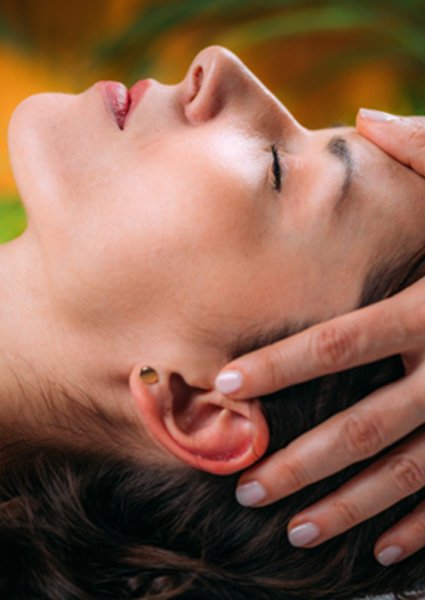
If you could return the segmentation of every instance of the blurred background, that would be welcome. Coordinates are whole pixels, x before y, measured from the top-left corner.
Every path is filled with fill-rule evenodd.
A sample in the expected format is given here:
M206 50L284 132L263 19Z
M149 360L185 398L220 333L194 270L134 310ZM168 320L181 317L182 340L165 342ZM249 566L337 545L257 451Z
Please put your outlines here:
M425 0L71 0L0 0L0 70L2 81L0 97L0 241L10 240L25 228L25 214L19 199L8 159L7 144L7 125L15 106L28 95L44 91L81 92L99 79L117 79L129 86L137 80L148 76L169 84L177 83L182 79L192 59L199 50L210 44L221 44L236 52L248 66L288 107L303 124L313 129L339 123L353 124L357 107L364 106L404 114L425 114Z

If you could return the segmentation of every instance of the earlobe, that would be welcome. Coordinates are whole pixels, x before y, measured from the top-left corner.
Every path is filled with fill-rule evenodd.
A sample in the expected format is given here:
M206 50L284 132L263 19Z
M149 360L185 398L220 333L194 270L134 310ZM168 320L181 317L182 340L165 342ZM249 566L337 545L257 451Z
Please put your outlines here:
M190 386L180 374L160 372L158 383L147 385L139 376L140 366L133 368L129 382L132 395L141 413L144 424L150 434L160 445L182 461L196 468L220 475L227 475L246 468L258 460L267 449L269 438L268 427L258 401L253 400L237 402L222 395L215 390L206 390Z

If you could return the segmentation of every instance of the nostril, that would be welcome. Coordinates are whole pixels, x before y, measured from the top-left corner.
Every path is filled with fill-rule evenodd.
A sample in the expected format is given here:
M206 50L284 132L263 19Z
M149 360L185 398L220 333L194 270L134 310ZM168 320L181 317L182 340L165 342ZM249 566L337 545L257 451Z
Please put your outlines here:
M194 71L192 80L193 92L188 102L192 102L198 94L202 85L203 77L203 70L202 66L198 66Z

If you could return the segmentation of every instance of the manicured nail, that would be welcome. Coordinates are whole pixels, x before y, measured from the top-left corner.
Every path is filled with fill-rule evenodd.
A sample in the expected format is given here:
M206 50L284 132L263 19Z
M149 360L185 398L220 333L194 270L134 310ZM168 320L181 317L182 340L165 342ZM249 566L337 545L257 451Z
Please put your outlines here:
M239 503L243 506L252 506L262 501L266 496L266 492L263 486L257 481L254 481L249 483L240 485L236 491L236 498Z
M361 117L372 121L381 122L390 122L394 121L399 120L399 117L386 112L371 109L361 108L359 111Z
M402 556L403 551L401 547L395 545L391 545L380 552L376 558L379 563L383 566L388 566L392 564L398 560Z
M215 386L217 390L224 394L231 393L239 390L242 385L243 380L242 375L239 371L229 370L230 371L225 371L218 375L215 381Z
M302 547L308 544L320 536L320 529L316 524L309 522L306 523L298 526L291 530L288 534L288 538L291 544L296 547Z

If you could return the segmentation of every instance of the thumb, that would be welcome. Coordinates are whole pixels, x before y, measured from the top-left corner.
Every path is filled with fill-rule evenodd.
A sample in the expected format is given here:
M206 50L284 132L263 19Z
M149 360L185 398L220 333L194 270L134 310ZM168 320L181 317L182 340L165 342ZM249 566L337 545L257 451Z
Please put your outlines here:
M398 161L410 167L420 175L425 177L425 117L402 117L379 111L361 108L357 114L356 127L360 133Z

